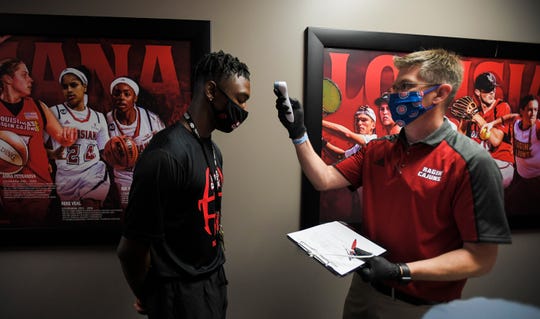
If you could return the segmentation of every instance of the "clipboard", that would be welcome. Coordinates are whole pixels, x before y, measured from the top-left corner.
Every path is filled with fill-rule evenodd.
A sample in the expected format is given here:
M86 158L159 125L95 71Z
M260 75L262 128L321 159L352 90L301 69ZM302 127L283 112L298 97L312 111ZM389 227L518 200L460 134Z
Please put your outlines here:
M339 221L334 221L318 225L302 230L288 233L287 237L301 248L308 256L313 258L334 274L342 277L347 275L364 264L364 259L384 253L386 249L369 240L356 232L343 222ZM352 253L356 247L371 254L365 256L359 256Z

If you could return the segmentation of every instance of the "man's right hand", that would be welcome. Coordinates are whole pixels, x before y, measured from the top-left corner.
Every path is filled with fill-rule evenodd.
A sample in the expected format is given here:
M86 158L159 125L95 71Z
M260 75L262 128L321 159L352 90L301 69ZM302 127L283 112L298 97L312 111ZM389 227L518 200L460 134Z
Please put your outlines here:
M306 128L304 124L304 114L302 108L300 104L296 99L290 98L290 100L294 115L294 122L289 122L286 117L288 110L288 106L284 104L286 98L282 97L278 97L276 100L276 108L278 111L278 116L280 121L283 125L288 131L290 139L297 139L303 136L306 132Z

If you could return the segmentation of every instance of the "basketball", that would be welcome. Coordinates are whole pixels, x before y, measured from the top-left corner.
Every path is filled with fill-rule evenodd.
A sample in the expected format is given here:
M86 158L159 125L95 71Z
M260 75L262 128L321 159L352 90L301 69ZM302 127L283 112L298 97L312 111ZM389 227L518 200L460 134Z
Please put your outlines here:
M0 130L0 173L7 174L13 174L19 172L26 164L28 160L28 148L22 137L12 131Z
M104 157L108 164L117 169L124 169L134 167L135 164L138 158L138 150L135 142L132 137L127 136L124 135L120 136L114 136L109 139L105 146L103 151Z

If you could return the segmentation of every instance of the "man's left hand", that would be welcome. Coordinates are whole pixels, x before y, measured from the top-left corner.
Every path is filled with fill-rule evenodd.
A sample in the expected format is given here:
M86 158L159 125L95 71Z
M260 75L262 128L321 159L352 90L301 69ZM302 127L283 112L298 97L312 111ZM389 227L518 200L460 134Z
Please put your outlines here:
M366 282L375 282L387 280L391 280L400 281L402 276L400 268L398 264L392 263L387 260L383 257L379 256L376 256L365 260L365 265L357 271L362 278Z

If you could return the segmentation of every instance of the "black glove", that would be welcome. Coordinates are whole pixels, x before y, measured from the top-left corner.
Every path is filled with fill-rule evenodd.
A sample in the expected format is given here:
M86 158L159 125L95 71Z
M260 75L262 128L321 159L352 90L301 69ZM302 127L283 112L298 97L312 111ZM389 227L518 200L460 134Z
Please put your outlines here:
M376 256L365 260L365 265L357 271L361 277L365 282L378 282L386 280L391 280L398 281L403 283L407 283L410 279L410 272L405 264L400 264L392 263L387 260L383 257L379 256Z
M286 115L288 112L288 106L284 104L285 99L280 92L274 89L275 94L279 97L276 100L276 108L278 111L278 116L280 121L283 125L288 131L290 139L296 139L302 137L306 131L306 128L304 124L304 114L302 108L300 104L296 99L290 98L291 105L293 110L294 118L294 122L289 122L286 117Z

